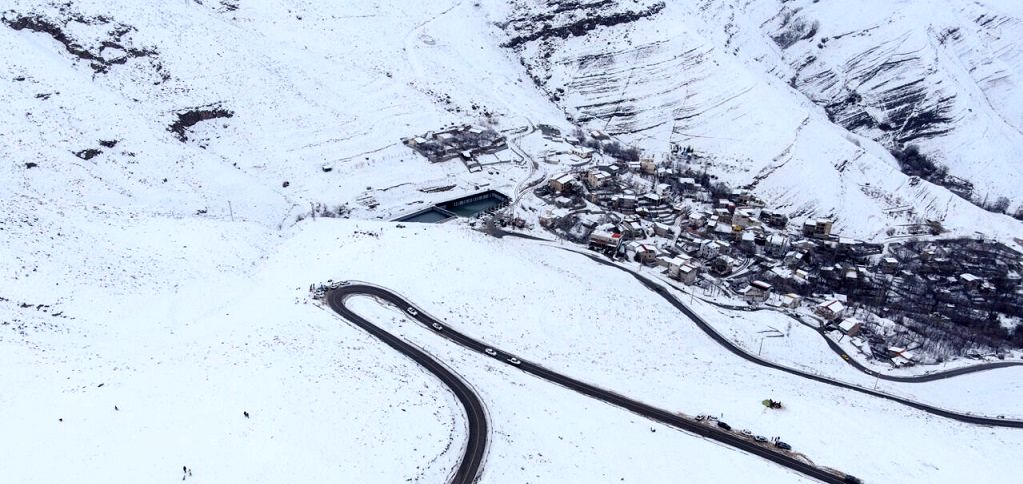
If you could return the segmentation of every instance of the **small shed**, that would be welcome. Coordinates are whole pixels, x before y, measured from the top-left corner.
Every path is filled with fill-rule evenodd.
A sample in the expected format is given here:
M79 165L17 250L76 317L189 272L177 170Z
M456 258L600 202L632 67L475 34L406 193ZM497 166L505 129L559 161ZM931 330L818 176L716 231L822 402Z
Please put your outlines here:
M861 321L853 317L843 319L839 324L838 327L841 332L851 337L860 334L863 325Z

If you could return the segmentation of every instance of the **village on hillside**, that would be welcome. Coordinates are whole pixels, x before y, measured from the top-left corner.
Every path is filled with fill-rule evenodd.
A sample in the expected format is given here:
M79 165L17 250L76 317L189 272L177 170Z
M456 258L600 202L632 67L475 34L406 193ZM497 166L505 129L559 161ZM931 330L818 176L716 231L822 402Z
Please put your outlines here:
M706 301L731 307L784 310L870 360L898 366L939 363L955 357L1005 356L1005 349L1023 347L1023 333L1010 331L1023 319L1023 261L1019 253L997 242L968 239L939 239L940 223L922 220L904 239L886 244L870 243L842 236L834 230L834 220L807 216L796 221L746 190L730 188L699 167L705 164L693 147L676 146L660 160L638 156L598 130L561 138L575 147L571 152L581 163L552 176L533 192L545 205L537 219L540 226L562 239L583 244L614 259L635 262L700 295Z
M762 200L746 189L729 187L708 171L709 159L691 146L674 145L663 156L647 156L600 130L563 132L556 127L540 124L531 148L541 159L530 159L543 175L524 184L519 204L492 190L475 198L488 197L495 201L463 216L515 228L543 232L586 247L613 260L631 263L710 303L733 309L783 311L868 361L896 367L939 363L961 357L1003 357L1008 350L1023 347L1023 331L1011 331L1023 321L1023 260L1020 253L1000 243L981 239L941 239L941 222L923 219L906 225L905 233L885 244L865 242L837 234L834 220L771 209L771 200ZM510 150L508 137L491 129L462 125L403 139L403 143L435 164L459 158L472 173L485 163L503 162L529 149ZM457 214L416 213L396 220L444 222ZM529 141L527 129L514 130L521 143ZM443 203L425 211L441 211Z

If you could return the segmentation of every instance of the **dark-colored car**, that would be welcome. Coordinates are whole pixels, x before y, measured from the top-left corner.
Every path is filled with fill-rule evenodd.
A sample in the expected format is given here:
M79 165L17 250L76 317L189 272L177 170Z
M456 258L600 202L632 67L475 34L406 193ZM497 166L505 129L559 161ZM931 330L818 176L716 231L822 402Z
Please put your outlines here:
M862 484L862 481L858 478L852 475L846 474L843 479L843 482L849 484Z
M784 450L791 450L792 448L790 445L784 442L779 440L780 441L776 441L774 445L778 448Z
M722 421L718 421L717 423L718 427L719 427L727 431L731 431L732 429L730 425Z

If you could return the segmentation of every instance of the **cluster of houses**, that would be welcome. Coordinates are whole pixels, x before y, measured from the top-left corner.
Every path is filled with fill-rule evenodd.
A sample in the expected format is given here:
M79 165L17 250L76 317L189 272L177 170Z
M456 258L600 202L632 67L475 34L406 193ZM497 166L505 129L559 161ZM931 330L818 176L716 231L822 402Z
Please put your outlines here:
M443 162L456 158L460 158L471 168L478 167L477 157L484 154L492 154L507 149L507 141L505 137L492 129L476 127L469 125L460 125L422 135L402 139L403 144L419 153L432 162Z
M725 278L753 258L768 260L801 259L814 242L793 242L787 230L789 221L785 214L765 208L764 203L747 191L737 190L715 196L691 174L678 172L650 158L633 162L616 161L558 174L550 178L544 190L556 206L579 208L592 204L611 216L611 222L601 225L586 221L592 225L588 241L591 248L628 257L645 264L661 266L671 276L689 284L696 283L702 273ZM832 237L830 221L819 220L820 229L813 232L813 237L830 242ZM804 272L789 270L782 266L777 272L780 276L806 280L810 275ZM751 301L763 299L768 290L755 287L745 293ZM541 225L552 226L553 216L549 213L541 218ZM613 239L607 234L618 234Z
M541 225L562 231L571 240L588 242L591 249L661 268L667 276L686 284L715 285L748 302L797 309L808 296L816 301L812 311L845 336L872 335L863 321L843 315L849 300L874 313L909 310L916 315L947 313L944 317L954 322L956 310L968 309L960 318L984 319L993 311L1017 318L1023 317L1023 270L1018 253L990 255L991 250L979 250L942 242L880 245L836 235L833 219L812 217L791 228L788 215L772 209L748 191L712 187L705 175L694 173L687 165L642 158L635 162L596 156L594 161L551 177L538 195L564 210L547 211L541 218ZM893 363L900 366L913 363L915 356L903 349L887 351ZM845 294L841 297L820 300L820 294ZM570 224L554 222L572 219ZM604 134L590 133L594 139Z

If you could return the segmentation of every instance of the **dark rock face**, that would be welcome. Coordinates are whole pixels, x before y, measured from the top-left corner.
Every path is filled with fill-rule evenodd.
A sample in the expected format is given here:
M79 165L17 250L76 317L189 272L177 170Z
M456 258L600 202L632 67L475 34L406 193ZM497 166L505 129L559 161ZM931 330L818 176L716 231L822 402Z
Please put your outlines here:
M90 149L85 149L74 153L75 156L81 159L86 160L90 160L96 156L102 153L102 151L92 148L88 148Z
M553 8L546 12L512 20L504 26L520 33L502 45L508 48L515 48L529 42L551 38L567 38L571 36L584 36L588 32L601 27L607 27L634 22L640 19L655 15L665 8L665 4L660 2L638 11L633 10L604 12L601 9L614 3L608 0L604 0L586 4L577 2L554 2ZM563 13L585 10L582 18L575 19L570 17L558 25L552 25L551 20L557 20Z
M148 58L163 81L170 79L170 75L165 72L161 64L155 61L158 54L155 48L135 46L129 35L136 31L135 27L126 24L114 22L111 18L104 16L84 16L72 10L70 4L60 5L59 18L51 18L35 13L19 13L11 11L5 13L0 21L9 28L18 31L24 30L46 34L62 45L67 52L79 60L86 61L96 74L108 73L111 66L125 64L131 59ZM71 36L69 26L74 23L92 26L105 26L109 28L106 33L106 37L94 45L87 45Z
M167 128L174 133L181 142L187 141L187 129L202 121L220 118L231 118L234 114L233 112L217 105L210 105L201 107L193 108L177 113L177 120Z
M783 17L780 28L771 38L781 49L786 49L800 41L811 39L815 36L819 28L819 22L812 20L807 20L796 16L796 11L791 10L787 10L782 13Z
M633 45L629 37L632 31L645 29L644 22L662 15L667 7L663 1L649 0L624 1L608 0L552 0L544 2L517 2L512 17L498 25L506 32L508 39L502 46L516 51L530 79L550 100L566 109L567 118L573 122L604 121L608 132L614 135L647 127L646 120L637 122L636 118L645 114L636 104L639 100L630 95L610 96L611 92L626 92L625 85L632 83L623 72L633 70L619 66L625 58L637 66L636 73L648 67L659 72L650 76L659 79L661 70L668 71L672 69L657 66L660 60L654 60L658 47L647 43ZM568 43L587 42L596 36L622 39L622 45L612 44L601 50L586 49L579 55L565 55L561 47ZM579 69L572 78L552 82L551 78L561 65L574 65ZM682 60L668 60L667 63L678 64L690 60L689 52L681 54ZM645 75L636 77L636 84L645 82Z

